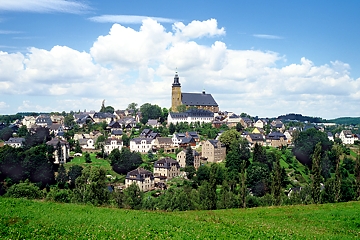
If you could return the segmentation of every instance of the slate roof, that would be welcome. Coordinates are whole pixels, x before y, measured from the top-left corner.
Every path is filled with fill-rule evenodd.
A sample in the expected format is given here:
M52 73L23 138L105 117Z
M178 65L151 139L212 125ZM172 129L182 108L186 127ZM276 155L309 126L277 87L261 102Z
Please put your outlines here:
M213 148L217 148L217 143L218 145L219 140L207 140L215 147Z
M5 142L6 144L17 143L21 143L25 142L25 139L23 138L14 138L10 137L7 142L6 140Z
M143 181L146 179L144 178L150 177L151 180L155 179L154 178L153 173L149 171L142 168L138 168L136 169L131 171L127 173L126 178L127 179L132 180Z
M110 118L114 118L115 116L113 114L105 112L96 112L93 116L93 118L103 119Z
M115 141L118 143L116 144L120 144L123 142L121 141L123 140L119 139L114 138L116 139L110 138L109 138L105 140L105 144L108 145L112 144L111 143L111 141Z
M285 135L283 133L279 132L273 132L269 134L266 136L266 139L273 140L280 140L280 138L283 138L285 140L287 139Z
M182 93L182 104L189 106L215 106L217 107L218 105L214 99L211 94L207 94L204 92L202 93Z
M249 134L249 138L250 137L252 141L263 141L264 139L263 135L261 134Z
M179 118L196 117L214 117L214 113L208 110L198 109L190 109L185 112L179 113L178 113L171 112L169 113L172 118Z
M151 144L151 141L154 139L150 138L142 138L138 137L140 138L135 138L130 141L132 141L136 143L137 144L141 144L142 139L143 140L147 140L146 141L147 144Z
M154 168L162 168L171 169L171 167L175 165L177 168L181 168L180 167L179 163L175 160L171 158L167 157L165 158L163 158L157 161L155 161L154 166Z
M54 138L49 141L45 143L48 144L46 145L53 146L55 148L56 148L58 143L59 143L59 141L61 146L66 145L68 145L68 142L63 140L61 140L57 138Z
M111 133L111 135L122 135L123 133L123 131L121 130L112 130Z

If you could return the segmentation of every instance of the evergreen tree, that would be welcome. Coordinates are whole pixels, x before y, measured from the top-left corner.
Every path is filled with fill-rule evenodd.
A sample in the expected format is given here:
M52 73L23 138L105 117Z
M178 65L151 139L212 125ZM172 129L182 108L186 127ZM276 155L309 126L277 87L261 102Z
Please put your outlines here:
M274 200L275 201L274 204L278 206L279 205L281 204L281 178L282 173L280 163L280 157L277 153L275 163L273 174L272 189Z
M75 144L75 153L82 153L82 151L79 141L77 140Z
M241 165L240 182L240 195L241 207L246 208L246 198L247 194L246 181L246 165L244 160Z
M194 158L193 151L190 145L186 148L186 158L185 160L186 166L194 166Z
M72 188L73 187L75 186L75 182L78 177L81 176L83 168L83 167L79 165L75 165L71 167L70 168L68 172L68 179L70 180L70 184Z
M335 159L336 167L335 176L334 191L335 195L334 198L335 202L338 202L340 200L341 196L341 176L340 161L340 157L342 153L342 148L338 145L334 145L333 147L335 155Z
M87 163L91 163L92 162L91 159L90 155L87 151L85 154L85 162Z
M140 209L142 204L143 194L143 193L139 188L139 186L135 183L132 184L124 190L124 203L127 208L134 209Z
M356 158L355 172L354 172L356 183L356 196L359 201L360 199L360 151L359 151Z
M68 180L68 176L66 172L65 167L64 168L63 164L60 164L58 171L58 173L56 177L56 180L58 184L59 188L63 188L65 184Z
M316 202L316 204L320 202L320 194L321 172L321 142L320 142L316 144L314 153L312 157L313 161L312 162L312 197L315 204Z

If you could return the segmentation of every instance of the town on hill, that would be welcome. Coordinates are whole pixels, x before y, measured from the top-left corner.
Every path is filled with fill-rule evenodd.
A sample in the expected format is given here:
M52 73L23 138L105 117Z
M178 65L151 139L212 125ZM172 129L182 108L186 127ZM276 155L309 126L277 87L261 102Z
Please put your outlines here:
M171 88L171 108L146 103L140 106L136 103L130 103L126 109L116 110L111 106L105 106L104 100L98 111L38 113L23 113L0 116L0 194L12 197L43 198L50 201L84 203L91 203L95 205L111 205L134 209L191 210L317 203L342 202L360 199L360 137L359 122L350 118L351 123L324 120L318 117L306 117L299 114L290 114L272 118L264 118L222 110L212 95L203 91L199 93L185 93L181 91L180 78L176 72Z

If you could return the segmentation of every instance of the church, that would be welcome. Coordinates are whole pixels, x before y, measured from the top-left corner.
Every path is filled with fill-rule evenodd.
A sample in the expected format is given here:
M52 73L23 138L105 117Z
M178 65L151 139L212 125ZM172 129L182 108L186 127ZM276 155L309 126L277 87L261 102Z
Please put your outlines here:
M177 71L175 74L174 81L172 85L172 104L171 108L172 112L178 112L177 107L181 105L185 105L187 107L185 108L195 107L193 108L208 110L214 113L219 111L219 107L215 100L214 99L211 94L206 94L204 90L202 93L182 93L181 90L181 85L179 81L179 77Z

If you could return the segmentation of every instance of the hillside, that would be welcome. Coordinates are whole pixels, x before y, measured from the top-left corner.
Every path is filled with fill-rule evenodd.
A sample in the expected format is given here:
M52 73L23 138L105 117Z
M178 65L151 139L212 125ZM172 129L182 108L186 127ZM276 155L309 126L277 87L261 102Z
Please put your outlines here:
M325 121L327 122L339 124L342 125L340 124L349 125L359 125L360 123L360 117L342 117L340 118L332 119Z
M0 209L1 213L0 220L0 239L28 239L32 238L43 239L157 239L231 239L254 238L260 239L269 238L300 239L318 238L323 239L354 239L360 237L360 202L351 202L334 204L274 207L246 209L238 209L207 211L169 212L151 211L153 212L93 207L87 205L62 204L16 199L0 198Z

